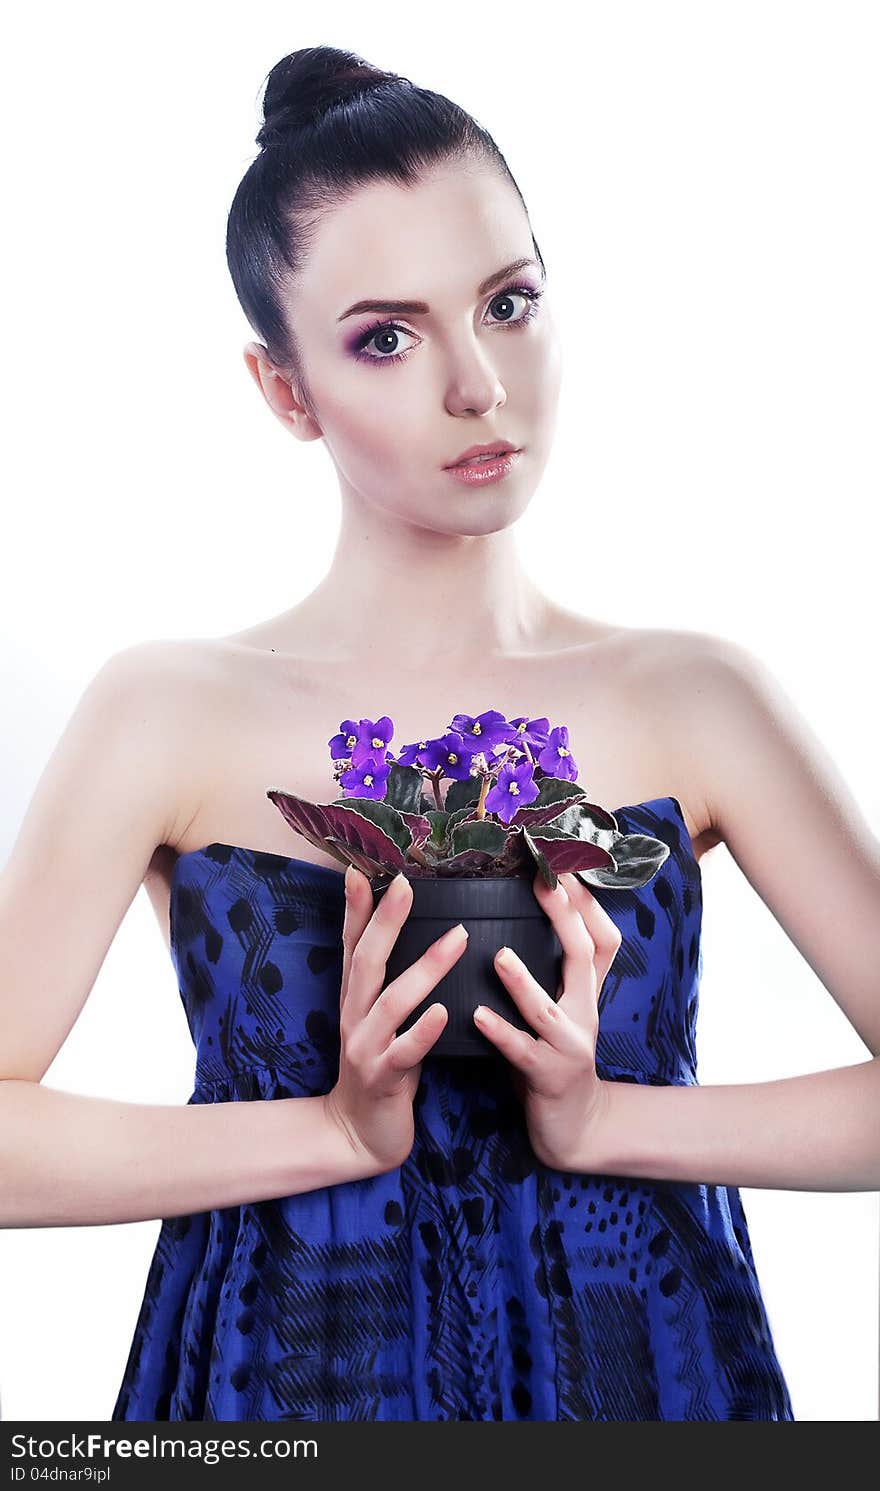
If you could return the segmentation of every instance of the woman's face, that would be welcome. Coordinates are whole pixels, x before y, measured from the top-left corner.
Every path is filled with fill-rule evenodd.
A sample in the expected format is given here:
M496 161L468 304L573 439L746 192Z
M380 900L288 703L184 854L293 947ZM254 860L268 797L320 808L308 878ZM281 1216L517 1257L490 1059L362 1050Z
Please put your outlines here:
M514 187L494 169L455 165L436 170L410 190L384 181L363 188L323 218L287 304L317 421L294 421L294 430L305 438L324 437L344 491L363 503L435 532L469 534L490 533L513 523L529 503L550 452L561 378L561 352L524 210ZM506 478L480 485L463 485L446 470L470 446L506 439L521 450ZM424 301L426 310L351 309L360 302ZM520 260L530 261L505 273L491 288L479 288L493 275Z

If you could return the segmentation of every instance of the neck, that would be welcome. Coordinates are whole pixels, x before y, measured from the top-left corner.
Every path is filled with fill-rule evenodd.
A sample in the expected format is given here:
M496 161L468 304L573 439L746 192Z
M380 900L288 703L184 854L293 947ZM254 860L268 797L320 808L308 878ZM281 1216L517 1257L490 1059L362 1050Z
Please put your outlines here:
M444 534L405 523L399 516L372 511L344 521L330 567L322 582L290 613L290 622L321 638L322 650L339 661L361 659L366 665L392 659L397 666L419 668L442 660L448 668L457 660L473 671L479 660L539 650L558 611L522 569L512 529L477 535Z

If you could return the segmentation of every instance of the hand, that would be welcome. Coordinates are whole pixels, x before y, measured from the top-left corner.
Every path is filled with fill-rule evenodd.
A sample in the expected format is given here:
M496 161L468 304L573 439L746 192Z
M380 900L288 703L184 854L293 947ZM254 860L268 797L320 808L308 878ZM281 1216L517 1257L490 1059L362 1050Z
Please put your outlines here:
M494 961L499 974L522 1015L537 1032L537 1039L484 1007L474 1014L475 1023L516 1069L511 1081L524 1106L530 1142L539 1161L553 1168L588 1170L590 1150L605 1111L606 1085L595 1073L595 1050L599 1023L597 998L622 940L619 929L579 879L573 874L559 875L556 890L551 892L539 874L532 885L537 899L550 918L563 949L562 981L555 1000L539 985L520 958L508 949L509 965Z
M394 880L375 908L369 878L351 866L347 873L343 940L344 952L340 999L340 1068L337 1084L323 1099L327 1116L343 1130L357 1156L376 1174L403 1164L414 1142L413 1100L420 1078L422 1061L445 1027L449 1012L442 1003L433 1003L408 1031L396 1036L397 1028L442 979L467 947L467 933L460 925L452 928L428 946L423 955L383 988L387 961L412 904L412 884L403 876Z

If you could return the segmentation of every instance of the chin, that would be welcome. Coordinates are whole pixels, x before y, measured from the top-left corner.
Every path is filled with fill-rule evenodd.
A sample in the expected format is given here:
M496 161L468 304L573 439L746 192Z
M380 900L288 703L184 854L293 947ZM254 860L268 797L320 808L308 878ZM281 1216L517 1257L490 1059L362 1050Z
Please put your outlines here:
M514 509L508 508L503 512L496 510L470 515L459 515L459 521L442 530L438 530L462 536L485 536L508 529L518 520L525 508Z

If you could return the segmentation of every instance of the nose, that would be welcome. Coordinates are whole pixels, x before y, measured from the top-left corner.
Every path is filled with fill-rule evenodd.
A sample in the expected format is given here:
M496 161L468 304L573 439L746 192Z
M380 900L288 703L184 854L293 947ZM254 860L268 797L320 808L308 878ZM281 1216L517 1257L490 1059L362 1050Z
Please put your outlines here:
M473 342L457 359L450 377L446 400L446 406L449 412L458 416L470 414L484 415L506 403L506 390L495 368L479 347Z

